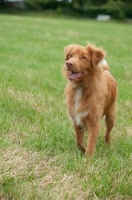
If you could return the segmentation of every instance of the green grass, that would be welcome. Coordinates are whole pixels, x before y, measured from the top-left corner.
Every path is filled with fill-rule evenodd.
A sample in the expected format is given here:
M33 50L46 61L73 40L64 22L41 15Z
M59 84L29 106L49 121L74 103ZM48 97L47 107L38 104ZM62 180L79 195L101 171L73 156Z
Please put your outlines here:
M37 17L0 15L0 199L9 200L32 200L36 199L65 200L107 200L132 200L132 97L132 93L131 89L132 85L132 30L131 25L127 24L111 22L100 22L85 20L45 18ZM112 132L112 143L110 147L106 145L103 138L104 126L103 122L94 157L86 159L76 147L73 127L66 114L66 106L63 95L66 83L66 81L63 77L61 71L64 58L63 47L71 43L78 43L84 46L88 40L98 46L103 46L107 53L107 60L111 68L112 73L116 79L119 87L118 104L115 127Z

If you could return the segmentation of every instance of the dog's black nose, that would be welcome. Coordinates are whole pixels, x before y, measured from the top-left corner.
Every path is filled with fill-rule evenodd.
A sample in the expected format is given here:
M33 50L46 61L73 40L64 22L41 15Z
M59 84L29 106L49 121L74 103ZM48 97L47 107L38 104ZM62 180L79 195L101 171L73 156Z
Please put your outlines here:
M70 61L68 61L67 60L66 65L69 70L73 65L74 64Z

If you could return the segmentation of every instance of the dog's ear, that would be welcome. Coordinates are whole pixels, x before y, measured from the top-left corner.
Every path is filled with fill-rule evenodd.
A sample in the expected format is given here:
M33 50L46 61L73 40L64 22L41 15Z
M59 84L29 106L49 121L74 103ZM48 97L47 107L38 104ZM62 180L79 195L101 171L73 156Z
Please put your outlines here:
M101 46L101 48L97 48L95 45L88 43L88 44L87 48L91 58L91 62L93 67L96 67L103 58L105 57L106 53L103 49Z
M73 44L71 44L65 47L64 48L65 60L68 60L70 52L71 52L75 45Z

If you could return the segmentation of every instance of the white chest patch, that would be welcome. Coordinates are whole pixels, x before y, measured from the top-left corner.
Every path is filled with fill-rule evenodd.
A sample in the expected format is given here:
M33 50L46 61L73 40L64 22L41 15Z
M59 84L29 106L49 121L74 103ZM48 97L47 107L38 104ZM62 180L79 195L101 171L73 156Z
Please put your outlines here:
M78 89L76 93L74 98L75 104L75 108L74 112L76 112L80 106L81 104L80 105L80 100L82 96L82 89L80 89L82 88Z
M83 127L84 125L82 119L88 115L88 111L80 112L78 112L78 108L79 109L81 105L81 100L80 102L82 95L82 89L80 89L82 88L78 89L74 98L75 103L74 112L74 120L77 126L78 125Z
M83 127L84 127L84 121L83 123L82 119L85 118L88 114L87 110L86 112L77 113L74 117L74 121L76 122L76 125Z

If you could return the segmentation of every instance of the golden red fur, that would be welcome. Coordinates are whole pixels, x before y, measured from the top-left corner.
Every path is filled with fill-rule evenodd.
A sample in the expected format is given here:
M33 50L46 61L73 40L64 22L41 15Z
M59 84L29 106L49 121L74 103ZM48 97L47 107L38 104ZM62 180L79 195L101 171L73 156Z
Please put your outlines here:
M106 130L105 137L105 141L108 142L110 141L110 132L114 125L115 110L115 106L117 93L117 84L114 78L109 71L109 67L107 63L104 59L106 53L102 48L98 48L90 43L85 47L79 45L73 44L66 46L64 50L65 52L65 61L64 72L65 76L69 79L65 92L68 110L69 114L72 119L74 126L76 134L76 139L77 145L82 151L86 153L86 155L92 156L94 153L99 132L100 126L100 121L104 115L105 116ZM89 132L87 146L86 148L83 141L84 137L84 130Z

